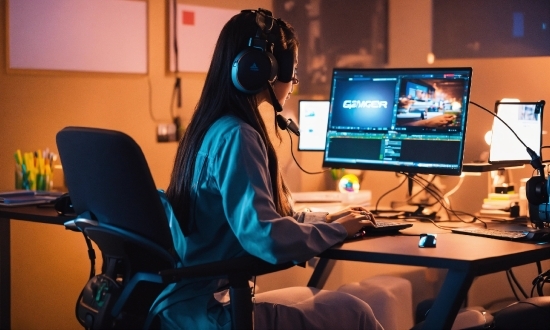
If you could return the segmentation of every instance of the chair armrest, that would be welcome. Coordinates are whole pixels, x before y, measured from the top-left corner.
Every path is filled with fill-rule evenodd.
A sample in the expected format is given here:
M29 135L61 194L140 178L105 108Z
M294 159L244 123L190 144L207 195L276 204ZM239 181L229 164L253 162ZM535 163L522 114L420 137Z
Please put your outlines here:
M290 268L296 265L291 262L280 264L272 264L253 256L245 256L242 257L197 265L179 268L163 270L159 272L159 274L164 282L167 283L174 282L184 278L189 278L228 275L237 275L256 276L274 272Z
M124 305L127 301L130 295L136 287L140 282L145 282L162 284L163 283L162 279L159 275L155 274L145 273L141 272L135 274L127 284L125 285L123 290L118 298L116 303L113 307L111 314L114 318L115 317L120 314Z

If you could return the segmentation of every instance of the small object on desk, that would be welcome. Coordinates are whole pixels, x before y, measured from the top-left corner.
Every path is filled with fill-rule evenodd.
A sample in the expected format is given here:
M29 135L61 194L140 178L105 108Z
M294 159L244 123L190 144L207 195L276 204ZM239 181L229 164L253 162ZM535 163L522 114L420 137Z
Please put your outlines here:
M58 198L49 193L37 193L36 191L28 190L16 190L14 191L0 192L0 206L16 206L33 205L46 204Z
M514 203L510 208L510 217L519 217L520 215L520 209L519 202L514 202Z
M436 247L437 239L437 234L433 234L423 233L421 234L420 235L419 242L418 246L422 248Z
M514 186L512 185L509 185L505 186L497 186L493 189L495 189L495 193L500 194L513 194L514 192Z
M68 193L65 193L56 199L54 207L57 212L59 215L70 216L76 216L75 210L74 210L72 202Z

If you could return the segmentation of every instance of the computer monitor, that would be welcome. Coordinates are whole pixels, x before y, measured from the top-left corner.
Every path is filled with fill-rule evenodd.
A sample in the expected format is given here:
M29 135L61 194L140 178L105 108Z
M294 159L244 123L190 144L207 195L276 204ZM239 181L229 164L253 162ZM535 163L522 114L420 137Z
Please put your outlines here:
M298 151L324 151L325 147L328 117L330 102L327 100L299 100L298 108L299 112L299 119L300 133L298 147Z
M324 167L388 171L418 174L460 175L463 158L472 69L467 67L456 68L354 69L333 68L328 124L323 162Z
M530 102L511 102L496 101L495 106L495 114L506 123L510 127L506 127L499 119L494 118L492 129L492 135L489 154L489 162L493 164L505 164L508 166L526 164L530 164L531 158L525 147L518 139L518 138L537 154L540 158L541 155L543 120L544 101ZM516 137L513 132L518 136Z

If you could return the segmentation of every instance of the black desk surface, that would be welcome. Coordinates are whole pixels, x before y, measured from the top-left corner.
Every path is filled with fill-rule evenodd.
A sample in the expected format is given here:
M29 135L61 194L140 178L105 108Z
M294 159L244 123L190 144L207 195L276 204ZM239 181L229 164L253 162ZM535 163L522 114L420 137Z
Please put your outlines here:
M63 223L74 218L69 216L59 216L53 207L54 206L42 206L31 205L27 206L5 207L0 207L0 218L4 219L23 220L42 223L52 224L63 225Z
M531 263L542 260L550 259L550 243L539 244L531 242L515 242L453 233L435 228L432 224L416 223L412 228L401 231L410 235L398 234L393 236L367 237L335 246L320 254L321 259L316 267L308 285L316 286L325 279L328 260L342 260L429 267L447 269L447 274L443 284L424 325L428 329L450 329L458 311L473 281L474 277L506 270L512 267ZM429 233L437 233L437 246L433 248L418 248L419 231Z
M375 237L368 237L336 246L324 252L320 256L325 258L390 264L394 264L473 271L475 276L483 275L515 266L550 258L550 243L538 244L531 242L515 242L458 234L448 233L437 233L437 246L433 248L418 248L419 237L403 235Z

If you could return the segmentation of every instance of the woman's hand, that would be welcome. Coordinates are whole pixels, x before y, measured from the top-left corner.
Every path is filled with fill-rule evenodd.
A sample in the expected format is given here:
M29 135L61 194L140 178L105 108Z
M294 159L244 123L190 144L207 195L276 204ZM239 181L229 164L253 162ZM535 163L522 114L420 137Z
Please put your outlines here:
M327 215L327 222L336 222L342 224L345 228L348 234L348 238L353 237L362 227L369 226L375 226L376 222L373 214L364 208L359 206L352 206L336 212Z

